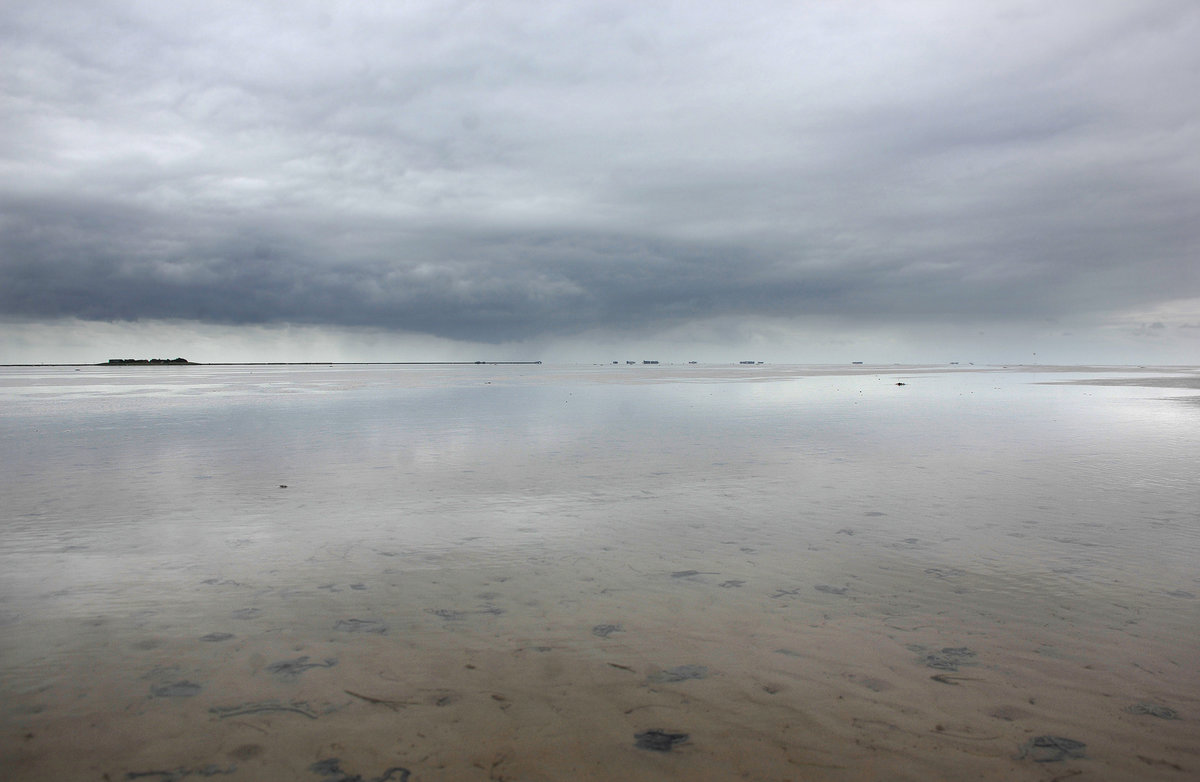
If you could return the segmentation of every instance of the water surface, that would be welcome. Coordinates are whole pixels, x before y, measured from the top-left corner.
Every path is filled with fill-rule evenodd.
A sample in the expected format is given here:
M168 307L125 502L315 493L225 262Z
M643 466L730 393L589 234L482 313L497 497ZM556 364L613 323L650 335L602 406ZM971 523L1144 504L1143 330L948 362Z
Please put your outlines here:
M659 367L221 367L11 368L0 370L0 721L5 778L401 779L914 779L1183 778L1200 770L1200 518L1198 373L1177 368ZM1086 746L1042 763L1066 744L1036 743L1047 735Z

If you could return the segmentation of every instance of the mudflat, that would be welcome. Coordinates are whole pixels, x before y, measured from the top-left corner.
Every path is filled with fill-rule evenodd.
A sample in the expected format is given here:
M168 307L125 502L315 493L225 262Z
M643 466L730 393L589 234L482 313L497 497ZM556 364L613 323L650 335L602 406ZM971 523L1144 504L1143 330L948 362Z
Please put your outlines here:
M1200 523L1193 486L1200 418L1181 385L1044 385L1044 380L1123 380L1133 375L893 368L646 368L185 368L175 376L101 367L61 377L49 370L0 372L5 477L0 546L0 762L6 779L450 780L871 779L1182 779L1200 770L1200 687L1192 660L1200 658Z

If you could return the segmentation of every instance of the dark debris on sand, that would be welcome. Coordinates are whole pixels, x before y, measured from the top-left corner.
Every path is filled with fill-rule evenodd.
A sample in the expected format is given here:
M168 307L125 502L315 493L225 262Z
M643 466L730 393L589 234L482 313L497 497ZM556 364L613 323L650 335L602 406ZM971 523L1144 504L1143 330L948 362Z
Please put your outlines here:
M331 668L338 663L337 658L327 658L320 662L308 662L309 656L303 656L295 659L280 661L267 665L266 669L270 672L286 679L294 679L307 670L315 668Z
M652 729L644 732L635 734L635 744L637 748L659 752L670 752L674 747L688 742L690 734L670 732L656 729Z
M185 680L168 684L151 687L151 694L155 697L191 697L197 695L202 689L202 685Z
M411 775L409 770L398 766L389 768L379 776L367 778L359 774L351 775L341 769L339 758L328 758L312 764L308 769L313 773L322 777L324 782L407 782Z
M1020 759L1029 758L1038 763L1058 762L1068 759L1079 759L1084 757L1085 743L1068 738L1048 735L1043 735L1030 740L1021 746Z
M291 713L298 714L312 720L318 719L319 715L306 701L281 702L276 701L246 703L230 706L221 706L209 708L209 712L221 719L264 713Z
M1179 719L1178 713L1172 708L1146 702L1141 702L1130 705L1124 709L1127 713L1138 715L1147 715L1156 717L1167 720L1175 720Z

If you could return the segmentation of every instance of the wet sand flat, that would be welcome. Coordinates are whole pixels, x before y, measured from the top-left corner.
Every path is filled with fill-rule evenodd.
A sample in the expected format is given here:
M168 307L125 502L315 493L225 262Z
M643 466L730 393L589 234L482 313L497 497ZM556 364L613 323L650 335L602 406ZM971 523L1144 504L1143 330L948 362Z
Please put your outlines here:
M3 371L1 379L5 506L0 512L0 763L6 779L450 780L863 779L1185 779L1200 772L1200 513L1193 476L1200 421L1188 384L1045 385L1045 380L1121 380L1135 373L917 368L593 368L190 368Z

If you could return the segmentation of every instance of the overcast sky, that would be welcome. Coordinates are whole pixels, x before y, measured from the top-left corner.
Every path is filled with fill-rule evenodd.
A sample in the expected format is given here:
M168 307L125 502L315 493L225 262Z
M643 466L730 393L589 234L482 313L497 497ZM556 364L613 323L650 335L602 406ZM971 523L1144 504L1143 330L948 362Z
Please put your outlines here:
M1200 363L1200 5L1193 0L661 2L243 2L16 1L0 6L0 361L100 361L122 351L208 360L497 358L827 361L1075 361Z

